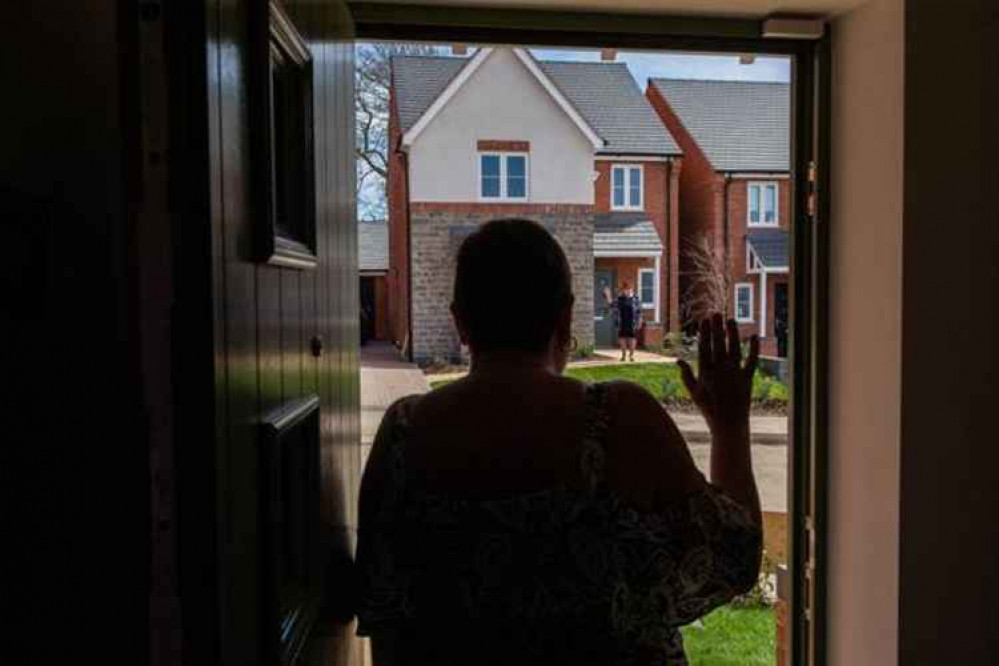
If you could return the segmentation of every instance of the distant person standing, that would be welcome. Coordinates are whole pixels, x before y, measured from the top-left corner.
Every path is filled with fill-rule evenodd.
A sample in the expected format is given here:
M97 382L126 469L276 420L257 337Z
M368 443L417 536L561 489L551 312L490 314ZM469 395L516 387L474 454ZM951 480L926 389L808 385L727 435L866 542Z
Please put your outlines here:
M636 337L643 324L641 305L629 282L624 280L620 293L613 304L617 329L618 340L622 355L620 360L625 361L628 353L628 360L634 361L634 354L636 343Z

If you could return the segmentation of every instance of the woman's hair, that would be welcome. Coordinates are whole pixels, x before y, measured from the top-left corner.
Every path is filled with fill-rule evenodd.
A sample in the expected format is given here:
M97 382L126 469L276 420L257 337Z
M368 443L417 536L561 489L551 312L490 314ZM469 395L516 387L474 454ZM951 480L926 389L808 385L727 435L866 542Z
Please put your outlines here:
M621 286L622 290L626 290L630 288L631 286L629 281L625 280L626 281L623 281Z
M498 219L485 224L464 240L457 254L457 266L454 287L454 305L467 334L469 345L476 351L507 350L540 353L546 349L555 331L559 317L573 302L571 271L566 256L553 236L539 224L525 219Z

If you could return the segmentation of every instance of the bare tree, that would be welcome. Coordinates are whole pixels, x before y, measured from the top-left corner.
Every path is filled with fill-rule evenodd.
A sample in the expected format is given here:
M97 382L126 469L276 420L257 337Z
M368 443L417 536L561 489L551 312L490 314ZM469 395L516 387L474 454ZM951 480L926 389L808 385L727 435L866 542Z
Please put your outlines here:
M729 273L725 268L723 259L709 234L703 233L685 240L685 258L687 266L683 273L687 278L683 296L682 316L685 323L695 323L714 312L728 313L731 281Z
M355 101L355 148L357 160L357 189L359 216L370 219L384 217L386 209L386 185L388 170L388 148L389 93L391 82L391 58L395 55L434 55L439 53L439 48L429 45L405 43L363 43L356 48Z

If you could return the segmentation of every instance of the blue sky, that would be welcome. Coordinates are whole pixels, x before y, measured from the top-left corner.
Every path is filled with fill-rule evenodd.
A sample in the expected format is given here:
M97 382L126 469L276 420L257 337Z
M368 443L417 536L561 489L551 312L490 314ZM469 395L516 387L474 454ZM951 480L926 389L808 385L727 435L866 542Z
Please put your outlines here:
M617 60L625 63L643 91L649 77L663 77L697 79L778 81L790 82L790 59L773 57L757 57L754 63L749 65L740 64L738 55L694 55L686 53L654 52L637 52L619 51ZM599 61L599 50L545 49L532 49L532 53L540 60Z

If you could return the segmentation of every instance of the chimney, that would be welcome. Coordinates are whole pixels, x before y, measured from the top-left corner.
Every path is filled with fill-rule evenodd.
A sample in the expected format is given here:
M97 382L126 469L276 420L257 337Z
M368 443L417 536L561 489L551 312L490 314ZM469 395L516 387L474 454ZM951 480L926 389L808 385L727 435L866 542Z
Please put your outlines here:
M463 56L467 55L468 51L467 44L460 43L456 43L451 46L452 55L459 56Z
M603 48L600 52L600 57L601 61L606 62L612 62L616 60L617 50L612 48Z

